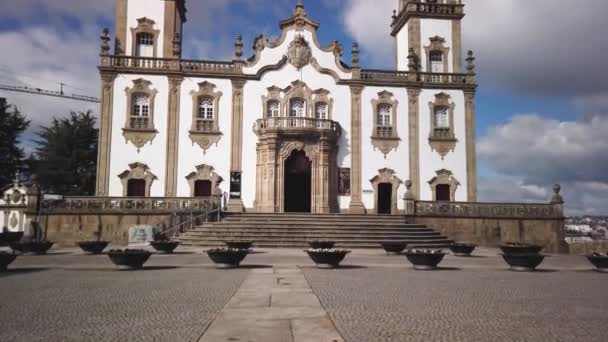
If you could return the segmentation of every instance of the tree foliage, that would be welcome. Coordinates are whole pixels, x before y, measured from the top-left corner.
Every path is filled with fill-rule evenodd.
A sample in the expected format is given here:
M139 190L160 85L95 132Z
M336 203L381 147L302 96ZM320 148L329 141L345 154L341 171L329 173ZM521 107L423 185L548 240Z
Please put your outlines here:
M30 122L21 114L17 108L9 106L4 101L0 100L0 188L11 183L14 179L16 173L24 168L24 152L23 148L19 147L19 138L29 126Z
M44 191L64 195L93 195L95 190L98 130L95 126L96 120L89 110L88 112L71 112L68 118L54 118L50 126L42 128L37 134L38 138L35 142L37 146L34 154L30 160L31 173L35 175Z

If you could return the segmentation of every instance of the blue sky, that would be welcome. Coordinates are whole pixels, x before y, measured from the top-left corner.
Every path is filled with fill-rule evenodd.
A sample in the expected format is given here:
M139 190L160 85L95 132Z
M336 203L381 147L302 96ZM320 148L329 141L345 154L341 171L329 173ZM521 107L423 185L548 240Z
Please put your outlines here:
M593 67L605 65L608 49L589 48L605 45L603 14L608 12L608 2L600 0L584 0L586 7L564 0L465 0L467 15L463 22L464 48L476 51L479 88L477 102L477 125L481 199L491 201L546 201L550 196L550 187L553 182L562 182L570 213L608 213L608 174L598 171L608 168L608 139L601 136L608 124L608 83L602 71ZM0 6L0 45L11 48L0 56L0 84L25 85L58 90L58 82L67 83L67 92L96 96L100 90L97 69L100 30L104 27L113 28L114 0L81 1L77 0L22 0L18 2L1 1ZM185 57L203 59L228 59L232 58L234 37L243 34L248 55L255 36L262 34L273 37L279 35L278 21L291 15L296 0L189 0L188 5L188 21L185 27ZM338 40L344 45L346 63L350 61L350 46L355 39L362 47L361 64L366 68L393 69L393 46L388 31L395 0L304 0L304 4L310 17L320 22L319 38L323 44ZM97 105L0 91L0 96L6 97L33 120L32 128L24 138L25 144L39 126L48 123L51 117L64 115L70 110L98 110Z

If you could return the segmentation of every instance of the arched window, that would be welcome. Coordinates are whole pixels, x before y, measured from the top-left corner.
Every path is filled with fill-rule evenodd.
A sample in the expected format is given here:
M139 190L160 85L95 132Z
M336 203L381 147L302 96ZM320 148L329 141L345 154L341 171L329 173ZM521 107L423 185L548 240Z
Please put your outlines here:
M327 103L323 102L319 102L321 103L317 103L315 107L315 118L318 119L322 119L324 120L328 118L328 107Z
M378 106L377 115L377 126L380 127L391 127L391 118L392 110L391 106L386 104L383 104Z
M130 128L137 129L145 129L149 128L150 120L150 97L146 94L137 93L132 96L132 103L131 116L129 122Z
M429 57L431 68L431 72L435 72L440 73L444 72L443 52L438 50L433 50L429 52Z
M137 42L136 55L142 57L154 57L154 35L150 33L144 33L138 33L136 36Z
M435 121L435 129L438 130L449 130L450 127L448 117L448 108L443 106L442 106L435 107L434 119Z
M204 96L199 98L199 103L198 118L204 120L213 120L214 118L214 102L213 98L208 96Z
M290 109L289 116L294 117L304 117L305 115L305 103L303 99L299 98L295 98L290 100Z
M279 115L279 102L276 100L271 100L267 102L267 117L278 117Z

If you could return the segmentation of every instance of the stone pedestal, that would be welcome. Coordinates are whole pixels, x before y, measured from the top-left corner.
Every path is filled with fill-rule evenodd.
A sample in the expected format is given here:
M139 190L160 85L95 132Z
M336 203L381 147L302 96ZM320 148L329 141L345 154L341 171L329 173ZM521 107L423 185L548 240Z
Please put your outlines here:
M227 206L226 211L230 213L241 213L245 211L243 203L241 199L229 199Z

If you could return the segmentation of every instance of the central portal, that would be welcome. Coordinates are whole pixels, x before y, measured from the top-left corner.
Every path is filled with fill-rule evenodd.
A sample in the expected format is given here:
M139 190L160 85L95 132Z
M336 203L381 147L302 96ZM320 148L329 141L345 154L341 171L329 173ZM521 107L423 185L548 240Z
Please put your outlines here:
M285 212L298 212L311 213L311 190L312 172L311 162L306 156L304 151L298 151L294 150L289 157L285 160L284 187L284 206Z

